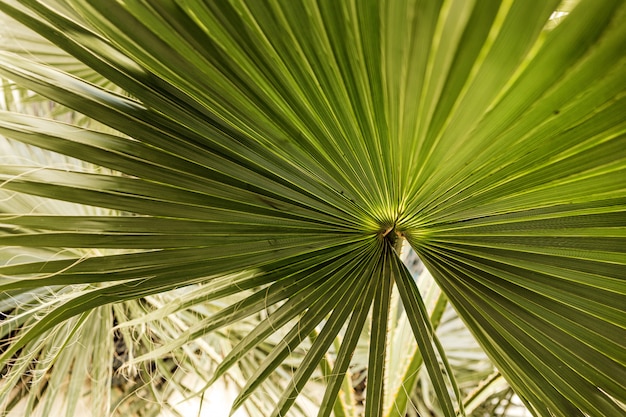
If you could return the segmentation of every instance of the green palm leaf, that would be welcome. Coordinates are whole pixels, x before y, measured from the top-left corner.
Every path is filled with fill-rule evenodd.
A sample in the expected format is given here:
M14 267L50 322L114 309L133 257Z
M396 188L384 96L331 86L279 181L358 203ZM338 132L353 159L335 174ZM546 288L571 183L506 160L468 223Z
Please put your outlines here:
M243 1L27 2L0 2L0 10L48 40L25 34L27 52L13 46L0 53L0 76L97 122L56 121L7 108L0 115L0 133L9 138L102 167L90 170L11 161L0 165L0 185L8 200L25 198L25 206L2 203L0 245L43 256L25 261L14 258L15 250L4 253L0 274L3 308L1 360L8 378L0 387L0 404L14 405L13 388L35 353L60 345L62 353L90 326L91 318L118 302L135 303L184 287L202 292L170 306L151 308L147 318L131 313L118 328L162 320L223 299L226 305L173 330L134 363L166 357L209 333L263 314L217 369L213 380L265 348L264 342L276 338L234 404L239 406L273 377L306 339L313 338L282 394L276 393L274 415L284 415L338 340L335 369L325 376L329 386L319 413L326 416L333 407L368 311L372 309L365 416L379 416L385 411L387 343L392 287L395 282L444 415L463 414L462 398L417 286L397 256L404 238L414 248L456 310L525 404L538 416L620 416L625 412L626 348L625 220L626 130L626 6L619 0L581 0L565 19L549 21L560 1ZM64 201L101 209L83 213L37 209L32 198ZM71 369L76 352L58 355L58 369ZM8 300L30 299L24 312ZM103 334L93 352L109 349Z

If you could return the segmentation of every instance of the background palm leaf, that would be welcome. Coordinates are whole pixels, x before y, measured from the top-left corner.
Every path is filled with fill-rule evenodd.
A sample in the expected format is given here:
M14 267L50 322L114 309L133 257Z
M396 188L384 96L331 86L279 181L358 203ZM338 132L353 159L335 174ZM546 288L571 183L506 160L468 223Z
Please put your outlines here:
M168 0L114 3L97 1L37 2L0 2L0 9L52 43L25 34L27 54L14 47L0 53L0 75L87 118L61 121L7 110L0 117L0 132L12 139L102 167L90 170L10 161L0 167L0 181L9 201L29 195L95 207L93 212L32 211L34 199L24 207L3 206L1 246L40 251L44 260L16 260L10 252L0 270L4 306L2 361L8 378L0 390L6 408L14 404L14 386L36 353L55 348L54 359L35 371L45 375L55 360L61 370L73 368L68 343L89 327L88 321L122 302L137 303L183 287L200 290L169 306L147 308L160 329L209 301L224 300L226 304L147 344L143 359L160 361L163 375L177 385L162 359L204 336L246 319L255 321L216 370L213 380L262 350L266 342L279 335L242 391L237 406L280 369L303 342L307 348L283 393L275 392L273 415L284 415L330 351L337 352L320 415L330 414L368 311L372 308L365 415L381 415L386 408L385 364L393 289L396 285L444 416L463 414L463 399L433 326L439 318L426 308L415 282L397 255L404 238L413 247L469 329L531 411L540 416L618 416L624 414L626 369L625 260L626 145L625 92L626 6L618 0L583 0L560 22L549 21L559 2L498 1L280 2L177 2ZM148 322L121 310L116 316L135 325ZM23 314L11 301L31 297ZM111 352L111 339L101 333L101 349Z

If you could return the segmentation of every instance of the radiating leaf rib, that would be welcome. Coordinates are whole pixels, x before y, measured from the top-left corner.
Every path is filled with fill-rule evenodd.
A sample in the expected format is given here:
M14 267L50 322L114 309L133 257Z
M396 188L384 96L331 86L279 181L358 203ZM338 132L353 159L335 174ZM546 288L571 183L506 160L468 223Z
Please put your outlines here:
M335 398L344 384L344 380L354 351L361 335L362 329L364 325L372 303L377 282L375 279L371 279L360 296L359 300L355 303L355 307L343 337L332 372L329 378L322 402L318 413L318 417L329 417L332 410L333 398ZM379 274L381 274L382 265L379 263L374 271Z
M263 194L265 200L274 205L296 204L308 210L320 203L284 186L278 195L275 191L263 190L258 185L262 178L252 183L249 177L246 182L225 172L233 171L241 178L244 170L226 162L220 164L215 159L210 167L200 165L196 162L180 158L176 158L172 155L144 145L140 142L92 131L78 130L70 126L42 119L9 113L2 113L3 119L0 123L0 130L13 138L31 144L84 159L131 175L196 191L205 191L209 189L222 195L232 197L242 193L248 196L246 200L254 199L256 194ZM334 209L326 203L317 210L326 214ZM40 132L37 136L32 135L33 130ZM256 197L258 202L264 201L261 197ZM298 202L304 199L305 203Z
M134 212L141 214L176 217L218 221L242 218L237 212L242 212L249 216L259 215L275 222L283 217L301 224L319 223L322 228L327 221L316 222L312 217L290 214L289 209L278 202L274 203L261 197L256 200L265 207L239 203L217 196L165 186L150 181L134 178L81 173L74 173L42 168L17 168L5 167L0 172L0 179L5 179L4 188L53 198L57 193L62 193L75 202L99 206L109 206L114 209ZM147 212L140 208L151 205L155 208ZM107 204L107 200L113 202L118 200L123 202L119 205ZM117 195L116 199L109 198L112 194Z
M392 280L392 275L390 267L393 261L390 259L393 255L389 246L385 245L382 257L382 272L378 278L373 300L369 355L367 382L368 391L366 400L364 416L369 417L374 417L382 414L384 406L384 391L385 353L387 345L387 331L391 292Z
M340 249L336 248L292 258L282 265L276 264L261 271L226 276L213 279L210 283L197 288L191 293L186 293L181 296L179 303L171 303L152 313L144 315L141 319L158 319L164 315L173 313L248 290L271 284L266 290L266 294L273 291L280 293L293 284L297 288L303 286L308 281L307 276L321 276L337 267L336 261L348 253L353 253L359 249L350 245ZM139 320L135 321L131 320L123 325L130 326L141 324Z
M298 29L290 27L290 22L283 17L283 13L295 12L294 8L286 7L282 8L280 3L268 9L252 3L246 5L238 4L239 11L245 22L243 26L250 31L253 39L257 37L263 41L267 41L273 62L259 65L267 59L265 55L254 56L254 61L244 67L250 68L261 67L258 76L264 77L275 72L276 67L281 69L283 61L287 61L293 53L293 48L302 45L303 41L316 38L312 36L305 36L288 38L291 42L284 44L285 34ZM316 152L330 153L326 158L328 163L334 164L346 159L352 163L338 165L338 169L346 175L350 175L351 180L363 186L365 191L374 183L358 178L363 175L371 175L368 170L359 170L355 175L345 171L347 169L359 169L361 162L359 157L363 151L358 149L351 151L358 143L351 143L341 139L353 133L341 131L348 128L353 122L348 118L344 117L342 121L348 122L343 126L332 126L328 116L325 129L340 129L337 136L338 140L324 132L315 132L312 136L306 135L305 140L313 142ZM290 105L299 107L303 105L307 106L306 111L296 116L299 118L315 112L317 108L306 103L314 100L319 94L318 88L314 83L318 80L311 80L311 77L320 77L330 68L325 61L323 71L316 73L298 71L299 65L290 65L294 70L289 72L288 77L274 75L273 85L279 85L293 76L298 76L298 81L294 80L290 88L283 90L285 95L290 95L289 91L300 91L300 85L309 87L309 91L299 93L308 95L306 99L291 100ZM335 82L324 91L325 96L329 92L339 92L343 90L341 83ZM323 39L325 29L313 24L308 29L313 33L318 32ZM309 16L319 13L317 6L307 4L303 6L310 9ZM309 122L307 129L320 128ZM309 20L300 18L297 27ZM285 26L283 31L276 30L277 24ZM324 108L327 104L322 102L320 108ZM344 98L343 104L350 102ZM239 25L233 22L233 27ZM322 100L327 99L322 96Z
M587 374L579 369L592 365L595 383L616 397L621 390L617 382L623 378L618 375L626 371L618 365L624 360L624 353L620 343L626 336L626 326L622 319L622 328L604 322L603 317L589 317L588 313L583 313L579 311L561 306L559 300L551 302L543 301L540 294L529 294L515 286L507 286L504 281L497 283L490 278L486 269L483 273L486 279L482 280L472 272L468 273L477 281L482 281L492 289L511 301L509 315L518 317L519 322L526 324L527 331L534 339L544 341L539 343L549 347L546 351L553 352L560 351L559 357L566 363L579 363L578 373ZM547 323L560 323L560 329ZM599 334L612 335L605 338Z
M449 155L463 143L459 138L467 135L480 119L497 95L526 56L539 35L544 24L558 1L542 2L540 7L517 1L506 5L506 16L504 21L497 21L497 39L486 45L489 49L478 63L479 69L473 73L456 106L458 110L448 117L448 129L442 132L430 132L424 127L416 131L421 136L415 141L421 146L415 150L421 157L411 165L415 171L411 176L414 180L411 189L416 191L421 181L425 181L444 161L444 155ZM436 175L445 178L445 174L455 172L451 167L437 171ZM429 192L425 189L420 189L420 195ZM471 141L468 146L474 145L479 142ZM436 182L428 181L428 184L440 185Z
M624 328L623 303L624 291L607 291L606 286L603 288L596 285L588 285L593 279L586 279L587 285L570 281L563 281L558 274L536 273L535 265L528 262L518 265L504 265L499 263L500 260L493 256L488 260L482 260L478 262L472 256L468 256L470 252L465 250L464 262L469 266L475 267L489 274L497 275L504 280L520 287L520 291L524 289L531 291L541 297L546 297L546 303L568 306L575 315L577 310L604 320L617 326ZM615 334L607 332L605 339L614 339ZM568 297L564 300L563 293L568 292ZM453 257L459 259L458 255L454 254ZM568 271L570 277L574 274ZM509 256L507 263L511 262Z
M2 354L1 358L8 358L38 334L73 316L93 308L123 299L128 300L173 289L180 285L179 278L181 272L177 269L176 273L151 276L102 288L86 291L65 303L49 313L41 319L19 339L19 342L14 343ZM283 306L283 313L281 320L287 321L300 311L298 310L292 313L291 305ZM327 291L329 286L335 283L330 281L313 292L313 299L319 295L319 291ZM208 271L201 271L198 275L199 280L206 277ZM266 331L272 330L273 323L267 322ZM214 269L214 262L207 266ZM250 254L245 257L250 261ZM193 276L188 270L188 276ZM295 300L292 304L296 304Z
M468 314L463 316L468 320L470 326L475 332L474 334L481 343L494 343L485 350L497 360L501 370L510 374L509 379L512 385L522 392L526 400L543 416L548 416L552 413L547 410L557 410L553 413L563 417L568 413L582 417L582 413L573 406L546 380L544 376L531 366L525 372L532 373L532 378L518 378L522 369L529 365L527 359L511 347L509 342L496 332L490 333L478 330L482 325L486 329L491 328L486 320L465 297L458 297L458 293L451 293L447 282L442 288L448 288L447 294L452 295L451 300L458 309ZM543 401L539 400L544 393L549 393ZM426 263L430 262L429 258L425 256L422 258ZM452 272L443 267L440 271ZM439 270L434 270L435 276Z
M207 85L207 89L205 90L209 91L217 87L219 85L217 84L213 84L211 85ZM54 20L59 19L63 22L63 18L59 16L54 16L50 15L49 18ZM104 25L103 28L110 29L111 24L105 23L101 23ZM135 92L137 95L138 93L141 98L142 94L145 94L144 90L140 90ZM213 53L208 55L208 57L214 60L216 55L217 54ZM213 18L208 14L205 13L201 16L208 18ZM155 102L155 100L151 99L147 99L146 102L156 103ZM232 71L227 71L227 74L229 74L229 76L232 76ZM110 15L110 10L106 10L106 15ZM172 110L177 111L176 109L171 109L167 112L172 113ZM111 35L116 34L114 35L119 35L119 32L115 32ZM199 77L198 80L201 80L206 77ZM96 8L97 7L101 6L99 4L95 4ZM329 180L330 182L330 178L326 178L327 183ZM293 152L290 156L290 158L294 156ZM162 103L162 99L159 103L165 104L167 103ZM193 103L189 103L189 104L193 107ZM225 58L224 54L220 57ZM93 17L96 15L91 15L89 16ZM247 38L247 39L252 40L251 38ZM237 46L233 45L231 46L235 47ZM222 23L221 21L218 25ZM93 9L89 10L93 11ZM188 26L188 28L190 27L192 26ZM161 63L158 64L161 65ZM157 102L159 102L158 99ZM233 52L232 50L231 53ZM165 86L160 86L163 87Z
M331 323L331 327L337 327L337 316L342 317L344 323L350 310L338 309L339 304L350 305L349 301L355 301L357 294L353 291L347 291L359 283L368 276L363 274L362 270L365 266L357 266L351 265L345 275L336 275L342 278L340 283L331 281L332 287L323 284L316 292L321 292L322 287L330 287L326 292L316 296L317 300L313 304L305 303L311 306L284 337L279 344L268 356L250 379L233 403L233 410L239 407L266 378L291 354L292 350L302 342L326 317L332 311L331 317L325 323ZM308 365L309 370L313 371L319 362L319 359ZM279 327L280 323L276 323L275 327ZM283 404L288 408L290 404ZM223 363L228 363L226 358Z
M21 289L31 289L44 286L69 285L78 283L103 282L131 280L137 282L143 282L150 277L160 277L165 280L174 279L184 270L191 277L203 277L234 273L247 269L254 269L260 267L268 271L276 268L277 276L270 273L270 277L278 277L283 269L292 263L297 267L303 259L311 258L316 262L316 256L335 252L335 256L330 256L329 260L337 256L341 256L343 251L349 251L355 248L350 244L338 243L338 247L331 243L329 247L316 251L304 250L292 257L277 261L262 254L256 258L245 252L241 257L226 256L206 259L207 249L177 249L117 255L90 257L83 259L73 259L19 264L2 267L0 272L6 275L27 275L30 279L14 280L7 279L2 284L2 290ZM105 268L108 272L106 278L97 272ZM272 280L257 282L262 284ZM189 283L197 281L192 279ZM39 276L32 274L44 274Z
M504 14L508 9L506 2L498 1L476 1L474 5L459 42L453 62L449 69L449 73L436 102L436 109L432 109L433 114L428 129L434 132L439 132L448 117L466 82L471 75L473 69L475 72L476 61L485 51L490 36L493 37L498 27L497 19L499 15Z
M402 375L402 379L397 392L393 397L393 403L388 412L388 417L400 417L407 413L407 407L410 402L410 396L420 375L420 370L423 364L423 358L419 346L416 346ZM435 331L441 320L443 314L448 303L447 299L443 293L439 290L434 307L430 314L430 321Z
M345 258L340 257L333 262L322 263L318 258L312 258L311 267L299 269L293 268L293 274L277 280L270 285L204 319L199 321L185 332L180 334L177 339L154 350L151 354L171 351L190 341L198 338L221 327L229 325L258 312L271 307L286 299L289 304L280 306L280 310L289 311L289 308L296 308L292 311L299 312L298 308L306 309L306 303L315 297L318 291L327 291L332 282L321 282L336 273L341 273L345 266ZM211 294L216 298L231 294L237 294L249 285L239 283L235 283L226 287L222 294ZM264 331L274 332L279 326L275 317L266 323L269 325ZM363 252L363 248L351 248L350 253L356 256L358 252ZM267 284L268 278L264 275L272 275L276 272L272 271L268 274L262 274L265 280L256 284ZM281 311L275 311L276 315L280 317ZM145 359L140 357L137 361ZM288 315L284 320L288 320Z
M222 3L157 0L126 2L26 0L0 3L0 8L52 42L17 36L0 56L0 81L7 100L0 99L0 133L24 142L24 146L0 138L0 149L46 149L90 162L94 166L25 154L29 167L13 155L0 157L0 285L3 320L0 334L10 336L4 358L31 362L52 351L44 339L61 338L64 320L120 301L135 314L115 313L119 331L146 325L166 344L144 357L175 386L181 386L160 355L182 344L187 369L203 367L186 340L248 316L269 304L278 306L273 317L293 326L286 347L298 344L298 315L310 307L299 323L312 329L329 312L332 317L285 395L277 382L267 390L286 410L332 338L352 311L337 367L346 371L370 300L356 310L338 302L358 296L345 287L370 248L407 238L526 406L540 416L620 415L626 402L619 382L626 377L624 352L624 207L626 75L626 6L620 0L580 0L565 19L548 21L560 2L434 0L261 2L237 0ZM444 372L439 367L438 347L413 282L390 249L381 275L405 284L403 302L418 330L445 414L454 413ZM389 279L369 289L376 293L366 414L378 414L384 391L383 364ZM261 372L280 374L284 348L278 347ZM245 338L233 357L245 350L272 346ZM105 329L93 354L111 355ZM198 295L184 295L166 307L170 289L187 294L200 286ZM273 330L266 321L250 333L262 339ZM36 369L50 374L55 384L64 379L43 363ZM60 355L58 371L70 365L70 348ZM145 301L152 311L144 318L134 299ZM107 384L100 382L95 398L103 404ZM105 380L111 368L100 363L94 371ZM331 380L330 402L339 386L340 377ZM81 214L62 209L90 204ZM146 391L157 398L156 384L146 384ZM47 110L43 96L59 102ZM5 393L20 379L10 375ZM18 89L5 83L4 76L19 83ZM98 120L91 130L83 130L91 118ZM41 385L36 391L48 395L54 391ZM33 394L28 401L32 409L40 399ZM87 332L76 331L75 340L83 340ZM15 45L25 38L26 52ZM15 373L28 369L16 362ZM79 203L63 205L56 198Z
M290 299L254 329L240 342L233 349L219 366L215 373L212 382L237 361L254 346L288 323L300 313L305 312L297 323L281 341L281 348L276 348L266 362L267 366L272 370L274 356L284 359L288 355L292 348L298 345L324 318L337 304L347 290L354 282L356 278L351 272L355 268L359 269L359 262L367 258L358 257L345 263L339 271L335 273L333 279L328 279L314 289L302 292L299 296ZM249 379L248 385L256 385L263 381L257 378ZM262 367L256 373L262 372ZM276 364L283 362L277 360Z
M442 374L438 356L443 356L443 351L435 352L441 347L436 345L434 332L418 289L412 277L403 264L397 259L393 257L392 270L392 276L397 286L409 319L412 329L422 353L423 360L432 382L444 414L448 417L455 417L457 413L452 403L451 394L445 379L454 380L454 374ZM451 382L452 386L456 387L455 383Z
M624 40L623 25L609 25L605 35L607 39L602 39L603 43L597 42L602 46L590 49L590 56L581 58L582 66L577 68L562 81L558 80L555 87L554 98L547 99L543 102L537 102L537 108L529 110L535 119L518 118L516 129L498 136L492 132L490 137L485 137L486 132L478 131L473 133L472 141L468 142L460 152L464 152L464 157L457 159L465 161L467 165L442 182L432 182L442 188L452 184L454 188L444 195L457 198L463 195L454 190L466 185L466 181L460 182L456 175L466 175L471 172L473 178L478 178L473 160L487 167L483 158L476 157L477 153L484 152L489 154L491 147L507 148L513 144L520 147L515 153L510 153L511 157L508 163L519 169L525 165L511 162L517 162L515 157L518 153L527 157L531 160L541 156L543 152L529 152L529 148L535 149L536 143L530 144L519 139L520 137L535 140L541 140L539 135L528 135L527 132L535 126L541 119L536 118L539 111L544 113L543 120L547 119L551 122L549 127L546 131L547 135L554 136L556 130L564 130L568 127L568 123L576 122L604 102L595 102L591 96L579 94L586 89L586 83L581 81L580 77L587 77L591 80L597 80L601 83L605 83L612 78L614 82L620 83L621 87L614 86L605 93L605 100L610 99L624 89L623 78L618 74L623 73L623 69L615 69L612 73L614 77L600 78L597 73L596 59L609 59L610 63L602 67L602 71L607 71L613 69L612 65L619 67L623 66L623 60L617 52ZM585 26L596 20L592 13L600 13L605 18L612 16L608 11L619 5L614 2L608 2L611 4L605 7L596 2L591 6L594 10L591 14L587 14L584 19L572 19L567 26L572 25L568 36L579 36L581 32L580 26L595 33L600 26ZM563 109L561 105L553 104L554 108L547 107L548 103L560 100L563 104L575 97L583 112L571 119L562 119L560 113L558 118L554 116L555 107L558 114ZM561 54L561 48L550 48L545 44L541 52L548 56ZM578 43L572 42L567 47L573 50L572 58L579 56ZM499 160L498 166L493 166L493 174L502 168L502 163L495 154L492 155L493 161ZM551 141L551 146L541 146L546 151L550 152L550 147L556 148L557 143ZM431 203L435 206L442 207L440 200L434 199ZM517 94L527 94L526 90L520 86ZM551 72L547 72L535 78L547 77ZM504 109L511 108L511 106L499 106L494 109ZM560 34L551 34L556 39L560 39ZM597 93L602 90L597 86L593 93ZM621 10L617 13L618 17L625 11ZM477 204L472 198L472 204L475 208ZM613 16L616 21L622 18ZM504 178L505 171L500 171ZM477 145L483 141L485 145ZM474 149L474 145L482 147ZM563 82L562 88L560 86L559 82ZM578 91L578 98L574 95ZM483 190L487 189L483 183Z
M171 122L160 119L141 106L123 97L119 97L104 91L99 91L92 86L84 84L61 73L55 73L44 67L31 64L31 70L52 78L51 84L41 87L40 81L36 84L43 89L43 94L52 94L55 99L72 107L72 103L78 103L92 93L99 99L93 102L92 106L86 107L82 104L81 111L90 114L91 109L106 123L110 121L112 127L116 128L123 132L127 126L139 123L142 127L135 126L129 134L142 136L142 140L180 156L195 161L201 165L212 166L215 162L215 157L241 161L241 156L232 149L236 142L229 142L229 149L222 145L218 145L219 150L213 152L206 150L206 140L210 137L225 137L223 133L210 126L205 126L202 135L181 126L172 126ZM284 165L278 168L278 173L268 172L267 166L251 165L247 162L240 163L248 170L248 177L251 171L259 173L274 182L286 184L285 179L297 177L299 183L305 179L306 172L299 169L286 174ZM324 186L327 190L322 194L324 200L342 200L344 208L347 197L339 192L342 187L336 187L328 194L328 187ZM17 73L12 74L16 78L18 69L9 62L18 60L21 65L27 65L16 56L6 56L5 65L0 67L0 71L6 71L13 67ZM64 94L58 95L52 85L67 85ZM186 145L181 145L180 128L188 131L183 135ZM320 181L314 177L314 183L308 189L318 188ZM242 170L231 163L229 170ZM27 82L31 75L24 74L23 82ZM300 188L301 192L310 195L310 192ZM179 140L171 140L172 136ZM294 187L292 182L288 187ZM167 125L160 125L163 121ZM206 131L208 127L210 132Z
M274 417L285 415L291 406L317 366L324 354L329 348L344 325L353 309L353 306L360 300L362 296L359 291L346 291L345 298L340 300L329 317L324 324L321 331L314 341L310 349L294 374L289 385L283 394L273 414ZM376 253L372 253L370 258L365 261L363 266L353 273L362 275L350 283L352 288L369 287L376 271L377 262Z
M335 53L329 39L330 35L322 20L323 5L305 3L302 8L281 7L280 2L271 7L274 15L266 12L259 4L251 3L242 7L247 19L255 23L253 31L261 25L272 29L274 21L279 21L291 36L285 37L284 32L265 30L261 36L271 43L276 60L290 68L289 73L297 75L296 89L299 84L307 87L306 96L311 105L303 103L307 108L307 112L316 115L315 123L325 120L324 127L331 134L318 134L307 138L322 152L328 152L342 170L352 169L356 175L349 178L366 192L375 184L376 178L372 176L372 160L362 140L357 141L345 140L351 137L361 137L355 122L354 111L347 93L345 82L342 78Z
M529 361L541 372L549 378L551 384L569 401L589 413L603 413L603 415L617 415L619 408L612 400L596 393L583 399L579 393L586 390L590 392L595 391L588 382L584 381L576 370L570 368L571 361L565 362L567 354L563 348L577 350L572 345L572 339L559 347L558 343L548 350L543 345L560 339L560 332L565 338L565 327L554 327L548 332L551 336L538 336L537 323L530 325L528 321L532 317L527 309L518 307L498 297L488 295L489 292L499 290L491 284L492 289L487 290L482 284L473 284L466 279L464 297L469 298L468 291L473 292L484 301L491 300L483 305L488 310L483 313L486 320L492 323L498 331L510 335L506 337L518 352L523 352L524 358ZM613 392L617 381L609 377L603 382L599 382L608 374L601 372L594 371L593 375L585 372L586 378L593 378L593 386L604 386L604 389ZM450 263L455 272L473 280L479 277L461 267ZM605 365L609 375L614 375L623 362L623 358L619 358L610 365ZM518 317L514 326L511 321L504 325L505 311L510 308L509 313ZM526 300L524 306L534 302L522 293L515 296L521 300ZM596 324L588 324L587 326L601 325L601 321L596 319ZM564 410L572 407L565 407L561 404L559 409ZM505 355L511 355L512 351L507 351ZM559 350L559 356L552 356ZM602 368L602 361L597 365ZM601 343L597 340L591 343ZM597 368L594 362L592 368ZM556 374L554 368L559 368ZM564 322L559 326L565 326ZM529 346L533 346L532 352Z

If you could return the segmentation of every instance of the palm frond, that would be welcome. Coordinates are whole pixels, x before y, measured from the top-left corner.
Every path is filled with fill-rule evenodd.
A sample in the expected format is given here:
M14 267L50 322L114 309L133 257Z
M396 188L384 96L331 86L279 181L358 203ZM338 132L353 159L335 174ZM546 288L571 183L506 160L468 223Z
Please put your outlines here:
M463 397L418 288L397 254L404 238L415 249L449 301L523 402L538 416L618 416L624 414L626 369L625 253L626 89L626 6L619 0L581 0L560 22L549 21L560 1L316 1L262 2L238 0L219 2L157 0L126 2L25 0L0 2L0 10L42 37L23 35L28 52L12 46L0 52L0 76L67 109L69 120L55 120L7 108L0 115L0 133L9 138L100 167L93 170L11 160L0 166L2 196L27 195L24 206L2 205L0 244L33 254L64 253L39 260L15 258L12 248L0 269L3 312L1 360L8 378L0 387L0 405L10 407L23 396L35 410L41 390L58 388L53 364L67 371L81 354L70 342L88 336L90 319L111 321L110 311L124 301L135 308L123 319L137 325L153 321L163 340L146 340L139 365L150 359L175 389L183 389L167 360L195 340L244 320L258 319L217 368L212 381L262 349L265 341L276 338L240 392L237 407L282 368L304 342L308 348L294 368L291 382L272 392L272 415L285 415L336 341L341 340L320 415L331 413L370 308L366 417L382 415L388 394L385 374L392 287L396 286L444 416L463 415ZM148 309L149 319L140 320L136 304L184 287L201 290L175 305ZM54 199L89 208L90 212L33 210L37 203ZM224 299L226 305L181 325L174 322L207 302ZM28 371L35 376L30 387L12 396L19 377ZM111 352L110 339L100 333L91 353ZM93 369L105 381L110 368L101 363ZM97 122L73 122L71 110ZM29 370L35 355L50 358ZM39 376L53 372L49 383Z

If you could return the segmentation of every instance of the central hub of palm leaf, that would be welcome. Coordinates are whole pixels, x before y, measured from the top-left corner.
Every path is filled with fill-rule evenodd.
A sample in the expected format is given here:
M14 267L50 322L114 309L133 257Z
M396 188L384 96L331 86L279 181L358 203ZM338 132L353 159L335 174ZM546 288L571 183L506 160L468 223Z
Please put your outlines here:
M397 229L395 224L385 229L380 232L379 236L390 245L399 253L402 246L403 241L404 237L402 232Z

